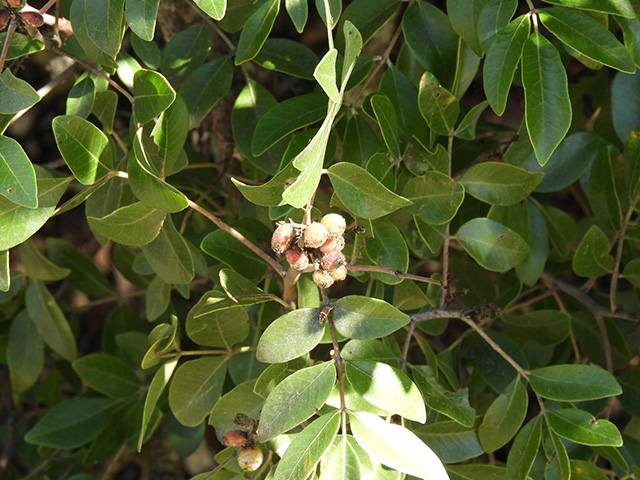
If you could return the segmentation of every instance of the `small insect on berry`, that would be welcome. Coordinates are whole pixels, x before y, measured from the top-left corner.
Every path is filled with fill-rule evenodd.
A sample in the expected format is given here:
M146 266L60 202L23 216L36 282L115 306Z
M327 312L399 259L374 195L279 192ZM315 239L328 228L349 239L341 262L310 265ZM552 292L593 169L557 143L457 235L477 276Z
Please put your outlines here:
M312 274L312 278L315 284L320 288L326 289L333 285L335 279L333 275L330 271L322 270L317 270Z
M246 443L248 439L245 431L237 429L227 431L224 435L224 443L228 446L240 446Z
M342 266L346 264L346 259L344 255L340 252L332 252L324 255L320 262L320 267L324 270L333 271Z
M321 220L322 225L327 229L329 235L334 236L339 236L343 234L346 228L346 223L345 219L340 214L331 213L324 216Z
M294 230L292 225L288 224L280 224L276 229L273 234L271 243L273 251L277 254L280 255L284 253L287 250L291 243L294 235Z
M340 236L335 237L329 237L326 242L319 247L319 249L321 252L326 254L340 251L344 248L345 244L344 237Z
M344 264L333 271L331 272L333 275L336 281L342 281L346 279L348 271L347 272L347 268Z
M254 446L251 446L247 448L241 448L237 458L238 464L243 471L250 472L257 470L262 464L263 460L263 455L262 451L258 448Z
M313 222L306 227L303 234L303 238L304 246L308 248L318 248L323 245L326 241L329 235L326 228L322 224L317 222Z
M286 259L290 266L298 271L302 271L306 269L309 264L309 259L306 253L296 246L293 246L286 251Z

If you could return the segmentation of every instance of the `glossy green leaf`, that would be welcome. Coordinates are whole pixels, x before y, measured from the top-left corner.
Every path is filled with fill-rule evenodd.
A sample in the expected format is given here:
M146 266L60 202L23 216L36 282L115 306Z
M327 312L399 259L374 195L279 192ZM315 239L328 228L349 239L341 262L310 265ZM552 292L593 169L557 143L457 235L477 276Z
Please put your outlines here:
M538 16L544 26L565 44L592 60L624 72L633 73L636 69L634 62L625 48L608 29L595 19L576 10L559 8L546 8L539 11Z
M549 433L549 437L551 441L552 450L548 456L549 460L545 466L545 477L555 479L570 478L570 461L562 439L551 430Z
M335 325L338 332L348 338L361 339L367 339L383 337L395 331L409 323L410 317L388 303L379 299L352 295L343 297L336 301L332 313Z
M57 145L63 158L78 181L83 184L89 185L94 183L109 172L111 159L111 148L107 137L94 125L81 117L68 115L55 117L52 123L52 127Z
M28 82L14 76L10 69L5 69L0 76L0 114L12 114L31 107L41 100L38 94Z
M50 348L62 356L66 360L71 361L75 359L77 353L76 342L68 322L59 306L52 295L44 284L36 280L31 280L27 288L25 296L26 306L30 317L42 339Z
M120 50L124 31L124 6L125 0L109 0L96 4L90 0L73 0L70 9L70 20L72 24L74 33L80 46L86 53L88 57L107 67L116 67L115 58Z
M418 437L406 428L396 424L388 423L379 417L369 413L360 412L350 414L350 425L353 433L358 443L373 459L392 468L424 480L447 480L448 476L440 460Z
M465 191L482 201L495 205L501 205L508 206L517 204L530 193L531 193L540 182L544 174L539 172L533 173L518 167L504 163L492 162L485 162L474 165L464 173L460 179L460 183L465 187Z
M340 423L340 416L337 411L333 411L318 418L296 435L279 462L273 480L293 480L307 478L315 470L316 466L332 443L337 433Z
M246 310L230 299L225 294L215 291L211 291L204 294L192 309L188 313L186 321L186 334L197 344L214 347L222 347L230 350L236 344L244 340L249 333L249 318Z
M364 166L369 158L375 153L382 150L382 146L377 138L375 133L362 117L363 116L352 116L347 123L346 129L342 141L343 157L345 160L358 165Z
M426 422L426 413L424 401L417 387L404 373L384 363L361 360L352 360L345 363L345 374L348 381L355 391L371 404L387 409L408 419L422 423Z
M216 20L221 20L225 15L227 7L227 0L194 0L196 4L201 9L211 17Z
M560 401L584 401L618 395L623 391L620 386L612 375L600 368L587 365L555 365L536 369L530 371L530 382L534 391L544 398Z
M636 287L640 288L640 259L633 259L625 264L624 269L622 275L625 278Z
M571 477L574 480L605 480L609 478L600 467L589 461L584 460L570 459Z
M452 27L465 42L466 44L470 46L477 55L482 55L482 51L478 34L478 28L479 18L483 7L486 2L479 0L447 0L447 10Z
M418 105L422 115L433 132L437 134L446 136L450 135L453 130L459 115L459 103L455 96L441 85L438 79L431 73L427 71L422 76L420 80L418 100Z
M238 385L230 391L221 397L212 410L209 419L209 424L215 428L219 436L223 436L226 431L237 428L233 421L236 414L243 413L251 418L258 419L264 400L253 391L256 380L249 380Z
M625 17L633 17L635 14L632 5L632 3L624 0L549 0L547 3L555 4L569 7L582 9L595 12L608 13Z
M573 258L572 265L573 271L578 275L585 277L595 277L605 275L610 272L613 267L614 261L613 257L609 253L609 241L607 237L597 225L592 225L581 240Z
M0 135L0 194L8 199L13 203L24 207L33 208L38 206L38 191L35 172L30 160L18 142L11 138Z
M455 133L456 137L466 140L474 140L476 137L476 126L488 104L486 100L474 106L463 118L456 129Z
M407 246L401 233L397 227L388 220L377 220L372 223L374 238L370 238L366 239L366 250L368 255L377 265L397 271L406 272L409 264L409 254ZM399 283L403 280L393 275L376 272L372 275L387 284L395 285Z
M359 56L360 56L363 44L363 39L361 33L351 21L344 19L342 31L345 41L343 62L340 88L342 93L347 90L349 78L355 67Z
M72 366L77 375L92 389L111 397L120 398L124 398L135 394L141 387L140 381L126 362L119 358L111 355L100 353L95 353L84 356L73 361Z
M340 22L344 25L348 21L360 32L362 39L362 43L365 44L390 20L401 5L400 0L355 0L347 5L340 17ZM339 36L336 41L339 49L342 44L343 37Z
M399 158L400 154L400 141L398 127L398 123L393 104L387 97L381 94L376 94L371 97L370 101L383 138L388 150L394 157Z
M362 471L367 467L360 465L360 460L354 448L350 442L343 437L338 437L325 453L325 463L321 471L320 480L361 480ZM365 455L367 453L361 452Z
M516 11L518 4L516 0L490 0L485 2L480 14L477 27L479 39L484 52L487 53L496 38L497 34L503 30L512 18Z
M133 32L139 37L145 40L149 41L153 40L160 0L126 0L126 17L127 23Z
M176 99L170 107L162 113L156 124L151 131L151 135L158 147L158 153L163 160L161 171L164 177L172 175L183 169L188 163L183 149L189 130L189 112L186 104L181 95L177 95ZM148 146L148 141L144 143ZM140 152L144 151L143 147Z
M384 216L403 207L411 205L410 201L390 191L364 169L353 164L343 162L334 165L328 169L329 176L336 192L341 201L350 211L363 218L371 220Z
M253 156L260 156L288 134L323 119L327 113L327 101L325 96L321 94L308 94L290 98L278 104L262 116L256 126L252 140L251 148Z
M10 60L44 50L44 44L39 40L33 37L15 32L11 38L10 44L8 48L6 60ZM4 46L7 34L5 30L4 32L0 32L0 41Z
M27 311L23 309L13 318L9 332L9 336L6 354L6 358L13 395L17 396L31 388L37 381L43 371L44 363L44 345L34 324L30 319Z
M155 374L150 384L145 400L143 412L142 425L138 441L138 451L140 451L148 427L152 418L153 413L159 399L172 376L179 359L170 359L161 366Z
M225 292L231 300L242 305L254 304L269 300L266 293L252 282L230 269L222 269L219 274L220 284ZM245 297L257 297L255 298L243 298ZM258 298L263 296L267 298Z
M633 130L624 148L622 160L622 165L624 182L629 193L629 198L632 199L640 184L640 137L638 130Z
M160 71L172 86L179 88L194 69L200 67L210 54L212 43L211 35L203 25L199 25L189 28L177 29L161 52Z
M0 292L8 292L11 290L11 281L10 268L9 251L5 250L0 252ZM0 293L0 299L4 300L4 296Z
M260 418L260 423L257 437L258 441L263 442L289 430L309 418L324 404L330 393L336 378L336 371L333 362L326 362L302 369L287 377L271 391L265 402Z
M254 59L254 61L265 68L283 73L300 78L310 80L314 79L314 71L319 62L317 55L306 45L289 39L281 38L276 38L272 39L267 39L259 53Z
M171 410L178 421L186 426L196 426L204 420L220 397L226 373L226 357L215 356L217 357L202 357L195 360L190 360L180 365L173 375L169 389L168 399Z
M101 398L73 398L54 405L26 434L24 440L28 443L52 448L69 449L76 448L89 442L107 426L117 406L112 400Z
M514 332L523 338L527 338L543 345L556 345L562 342L568 337L571 327L571 317L567 313L555 310L538 310L523 315L515 316L507 316L503 318L508 326L510 332Z
M63 268L57 265L45 257L37 248L32 241L28 240L19 246L20 258L20 263L25 269L29 277L35 279L45 281L60 280L68 276L71 270L67 268Z
M265 0L250 16L243 28L240 37L235 58L235 65L239 65L254 58L257 55L272 29L280 8L280 0Z
M522 261L529 252L529 247L519 234L501 224L487 218L475 218L461 226L456 233L456 239L463 247L467 253L483 267L491 271L503 272L512 268Z
M476 418L476 410L470 406L469 399L469 391L467 388L458 390L453 392L447 390L439 383L434 374L432 368L426 365L417 365L412 370L414 379L423 394L426 405L433 410L450 418L459 424L469 428L473 426Z
M106 134L111 134L114 122L118 99L118 94L110 90L100 92L96 92L92 112L101 123L103 129Z
M556 434L575 443L593 446L621 446L623 442L620 433L614 424L607 420L601 419L597 419L588 412L582 410L566 408L548 410L547 414L550 427Z
M336 81L336 61L338 53L336 49L330 49L317 65L313 74L314 77L325 93L333 102L341 102L341 95L338 89Z
M588 194L589 202L594 213L597 218L606 225L617 231L621 226L622 212L620 199L616 185L615 171L618 163L617 155L612 152L609 147L600 151L592 166L589 177L589 183ZM634 173L627 171L631 176L630 181Z
M454 463L477 457L484 453L478 439L477 432L477 428L466 427L452 421L440 421L411 429L438 457L443 463Z
M157 237L149 243L141 247L146 259L160 278L167 283L172 284L187 284L194 278L194 266L192 257L185 241L176 229L170 217L165 220L161 230Z
M520 428L526 416L528 403L528 396L524 384L518 376L509 385L491 404L484 416L482 424L478 428L478 436L481 444L485 452L490 453L500 448L513 438Z
M91 77L87 76L76 83L71 89L67 98L66 110L66 114L81 117L86 119L91 112L95 101L96 87Z
M465 465L448 465L447 469L450 476L450 480L483 480L487 479L496 480L512 480L507 474L506 468L501 466L484 464L467 464Z
M311 350L321 341L325 328L325 323L320 320L320 308L301 308L281 316L268 326L260 338L256 355L258 360L265 363L283 363L303 355Z
M285 5L287 12L293 23L298 33L302 33L306 24L308 16L308 4L307 0L286 0Z
M567 84L567 75L556 48L539 33L534 33L525 41L522 51L522 81L525 92L525 116L527 130L539 165L545 165L566 134L571 123L572 113Z
M537 455L542 436L542 415L537 415L522 428L516 436L507 458L507 472L509 478L520 479L526 479L532 467L534 461Z
M633 74L618 72L615 76L611 85L611 104L613 125L615 132L620 140L625 143L628 141L632 131L637 128L640 123L640 93L639 89L640 81L640 77Z
M221 230L217 230L204 237L201 244L201 249L207 254L227 264L240 274L249 279L257 279L263 276L267 266L263 260L247 247L229 234Z
M414 204L406 207L407 212L420 217L426 223L438 225L448 223L456 214L464 199L465 189L460 183L456 182L447 175L434 171L427 171L423 176L410 179L405 185L402 195Z
M138 246L142 246L151 242L159 233L164 221L166 214L147 205L141 202L137 202L117 209L105 217L99 218L88 216L87 219L92 229L111 240L125 245Z
M342 2L339 0L315 0L316 9L324 24L329 25L332 30L336 25L341 14L342 6ZM327 21L327 9L330 22Z
M135 73L133 90L134 96L134 115L137 121L143 124L148 122L158 116L172 104L176 97L176 93L165 77L156 71L141 69Z
M151 281L147 287L145 294L145 314L147 321L152 322L158 319L167 309L169 307L171 294L171 285L165 282L158 276L155 276Z

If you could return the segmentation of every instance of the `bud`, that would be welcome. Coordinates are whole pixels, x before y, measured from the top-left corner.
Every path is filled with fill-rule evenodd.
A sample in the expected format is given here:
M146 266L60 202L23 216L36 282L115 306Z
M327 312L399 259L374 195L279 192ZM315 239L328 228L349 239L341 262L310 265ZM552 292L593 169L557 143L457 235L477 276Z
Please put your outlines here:
M338 252L342 250L345 246L345 242L344 237L341 236L329 237L325 243L318 248L323 253L327 254L328 253Z
M238 446L242 445L246 443L248 439L247 440L246 432L237 429L227 431L224 435L224 443L228 446Z
M280 224L276 229L273 234L271 243L273 251L277 254L280 255L286 251L290 245L292 241L294 233L293 225L288 224Z
M306 253L296 246L293 246L286 251L286 259L290 266L295 269L301 271L305 270L309 264L309 259Z
M332 252L324 255L320 262L320 266L323 270L332 271L337 269L337 268L346 264L346 259L344 255L340 252Z
M334 277L335 281L342 281L346 279L347 275L347 268L344 264L333 271L331 272Z
M315 284L320 288L326 289L330 287L336 281L333 275L330 271L322 270L317 270L312 274L312 278Z
M329 235L334 236L341 236L344 232L346 228L346 223L345 219L340 214L331 213L324 216L321 220L322 225L327 229Z
M318 248L324 244L327 239L329 235L326 228L322 224L317 222L314 222L306 226L303 236L304 246L308 248Z
M42 15L37 12L29 11L24 12L20 12L20 16L23 22L28 25L34 27L40 27L45 24Z
M246 448L242 448L239 453L237 458L238 464L243 471L250 472L257 470L262 464L263 460L263 454L261 450L254 446Z

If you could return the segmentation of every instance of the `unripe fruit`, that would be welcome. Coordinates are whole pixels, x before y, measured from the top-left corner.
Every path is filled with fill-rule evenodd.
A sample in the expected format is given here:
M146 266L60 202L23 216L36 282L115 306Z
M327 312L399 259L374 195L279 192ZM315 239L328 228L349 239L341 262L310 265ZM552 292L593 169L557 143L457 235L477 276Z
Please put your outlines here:
M347 276L347 268L344 264L333 271L331 272L333 275L336 281L343 281Z
M327 239L329 235L328 231L322 224L317 222L314 222L306 226L303 236L304 246L308 248L318 248L324 244Z
M324 270L317 270L312 274L312 278L315 284L319 287L325 289L330 287L335 282L335 278L331 272Z
M280 224L276 229L273 234L271 243L273 251L277 254L280 255L286 251L290 245L292 241L294 233L293 225L288 224Z
M247 441L247 435L245 431L237 429L227 431L224 435L224 441L226 445L231 446L239 446L245 444Z
M329 237L325 243L318 248L323 253L327 254L328 253L338 252L342 250L345 245L345 240L341 235L336 237Z
M309 259L306 253L296 246L294 246L286 251L286 259L292 268L301 271L305 270L309 264Z
M321 220L322 225L327 229L328 233L332 236L339 236L343 234L346 228L346 223L345 219L340 214L331 213L324 216Z
M36 27L40 27L44 24L44 20L41 14L37 12L28 11L20 13L20 16L24 23L30 26Z
M243 471L250 472L257 470L261 465L263 461L263 454L261 450L254 446L247 448L242 448L239 453L237 458L238 464Z
M340 252L332 252L324 255L320 262L320 266L323 270L332 271L337 269L337 268L346 264L346 259L344 255Z

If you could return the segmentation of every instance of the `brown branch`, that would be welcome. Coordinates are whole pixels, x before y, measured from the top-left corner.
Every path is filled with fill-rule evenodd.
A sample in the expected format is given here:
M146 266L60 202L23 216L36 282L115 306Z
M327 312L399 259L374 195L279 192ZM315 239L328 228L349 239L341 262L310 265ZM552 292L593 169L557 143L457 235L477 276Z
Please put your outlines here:
M426 277L418 275L403 273L397 270L379 266L364 265L360 265L348 264L347 269L351 271L356 271L373 272L384 273L400 278L407 279L420 282L434 284L442 287L442 282Z
M0 55L0 74L3 70L11 39L16 29L17 25L16 21L12 18L8 26L4 44L3 43L2 51Z

